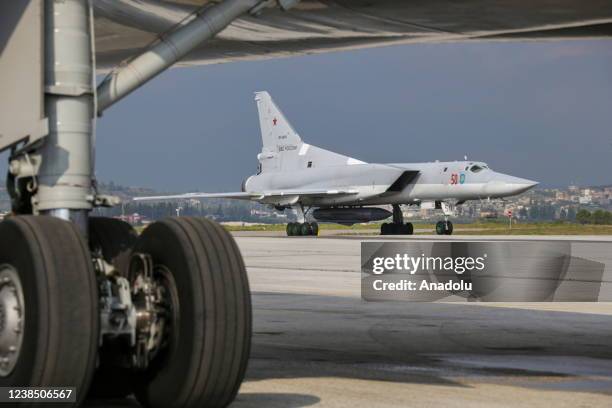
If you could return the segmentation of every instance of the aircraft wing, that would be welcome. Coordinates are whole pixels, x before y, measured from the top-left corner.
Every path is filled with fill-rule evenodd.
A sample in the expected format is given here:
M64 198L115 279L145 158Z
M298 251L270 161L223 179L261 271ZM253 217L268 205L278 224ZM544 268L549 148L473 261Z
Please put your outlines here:
M437 0L417 1L395 0L303 0L287 12L276 7L268 8L256 16L246 16L235 21L212 40L203 44L181 61L181 65L218 63L242 60L263 59L405 43L465 41L589 38L608 38L612 36L612 0L606 0L500 0ZM128 57L133 56L196 9L212 1L206 0L95 0L96 61L100 70L107 70Z
M264 192L239 192L217 193L190 193L174 195L151 196L141 197L134 197L133 201L151 201L174 200L183 200L205 198L219 198L236 199L257 201L266 200L272 200L275 198L292 197L309 196L332 196L352 194L357 194L358 190L335 190L313 189L305 189L303 190L272 190Z
M307 189L303 190L273 190L263 193L264 198L280 197L289 196L311 196L309 197L349 195L357 194L359 192L356 190L346 189L342 190L332 189L327 190L325 189L314 189L312 190Z
M229 192L227 193L189 193L174 195L150 196L138 197L134 197L132 201L151 201L174 200L183 200L203 198L226 198L231 199L254 200L261 196L261 195L244 192Z

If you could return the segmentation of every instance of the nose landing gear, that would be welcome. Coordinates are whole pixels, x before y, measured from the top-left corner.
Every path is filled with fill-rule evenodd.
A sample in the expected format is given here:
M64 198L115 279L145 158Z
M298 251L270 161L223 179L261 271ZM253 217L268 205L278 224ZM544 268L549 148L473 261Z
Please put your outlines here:
M436 203L436 209L441 209L444 215L444 221L440 221L436 223L436 227L435 227L437 235L452 235L453 231L453 226L452 222L447 219L455 214L455 207L445 202L441 201Z
M436 231L437 235L452 235L453 229L453 225L451 221L447 220L443 221L438 221L436 224Z

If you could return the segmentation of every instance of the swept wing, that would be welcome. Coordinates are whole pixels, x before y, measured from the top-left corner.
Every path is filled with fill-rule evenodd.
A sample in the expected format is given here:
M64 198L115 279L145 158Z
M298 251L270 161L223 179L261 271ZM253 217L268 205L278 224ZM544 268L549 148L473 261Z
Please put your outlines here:
M180 200L206 198L219 198L238 199L255 201L268 200L276 198L293 197L299 197L310 196L308 197L350 195L359 193L357 190L342 190L307 189L303 190L274 190L263 192L238 192L216 193L209 193L201 192L172 195L137 197L133 198L134 201L150 201L173 200Z

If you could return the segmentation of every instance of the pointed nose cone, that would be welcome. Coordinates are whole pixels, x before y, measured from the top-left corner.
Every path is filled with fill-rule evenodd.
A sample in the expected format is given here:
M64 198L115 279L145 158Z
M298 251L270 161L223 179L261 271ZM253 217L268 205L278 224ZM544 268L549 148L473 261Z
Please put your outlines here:
M520 194L527 191L532 188L538 185L540 183L528 179L516 178L517 180L513 183L510 184L512 189L514 190L513 194Z
M503 197L517 195L522 193L530 189L539 184L538 182L530 180L499 173L495 173L491 180L487 184L485 188L486 193L491 197Z

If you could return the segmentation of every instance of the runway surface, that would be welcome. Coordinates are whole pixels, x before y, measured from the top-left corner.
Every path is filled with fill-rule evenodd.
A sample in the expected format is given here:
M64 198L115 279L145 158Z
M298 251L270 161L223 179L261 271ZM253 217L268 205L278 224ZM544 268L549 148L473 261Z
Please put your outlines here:
M340 236L318 237L245 236L239 233L235 236L245 259L253 292L254 322L253 348L246 380L233 407L365 407L445 406L450 407L612 407L612 303L451 304L435 303L367 303L360 299L360 241L379 237ZM579 237L579 252L608 264L605 276L610 277L612 262L612 239L608 237ZM110 401L97 401L88 406L113 406ZM135 402L122 401L114 406L138 406ZM433 236L392 239L438 239ZM451 239L484 239L472 236Z

